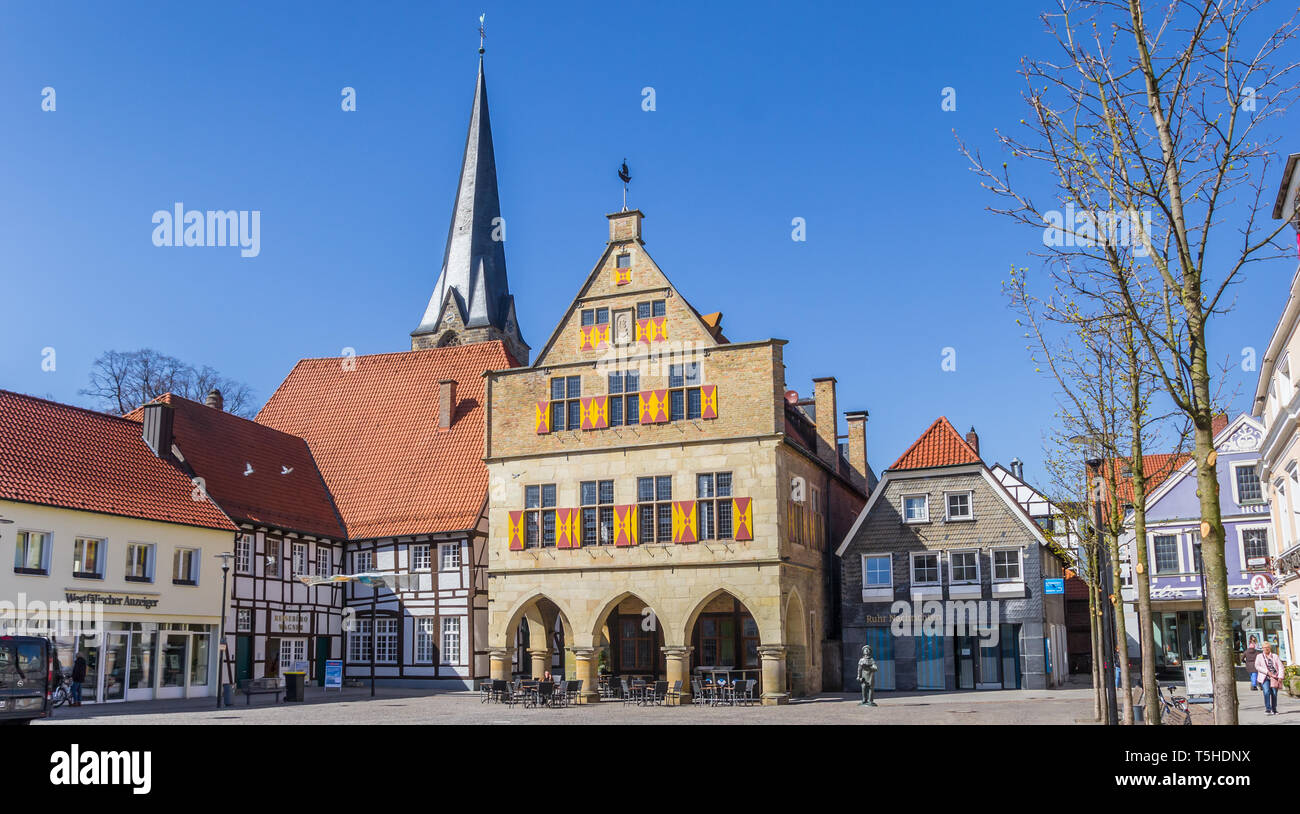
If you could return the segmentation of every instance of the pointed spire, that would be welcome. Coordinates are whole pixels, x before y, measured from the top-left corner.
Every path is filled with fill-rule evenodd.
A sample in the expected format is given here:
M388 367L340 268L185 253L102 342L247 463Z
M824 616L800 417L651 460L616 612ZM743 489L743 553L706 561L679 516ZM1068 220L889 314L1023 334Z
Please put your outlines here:
M513 319L504 252L505 225L501 218L483 60L480 53L478 76L457 192L440 273L420 326L412 333L412 337L437 333L450 298L463 327L496 329L500 334L481 338L505 338L527 348Z

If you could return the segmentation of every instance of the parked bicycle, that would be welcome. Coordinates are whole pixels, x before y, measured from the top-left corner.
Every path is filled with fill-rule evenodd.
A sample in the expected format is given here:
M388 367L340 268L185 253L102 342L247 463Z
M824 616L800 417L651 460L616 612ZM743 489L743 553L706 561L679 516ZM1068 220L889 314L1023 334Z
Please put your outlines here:
M1174 685L1169 685L1165 687L1157 687L1160 695L1161 709L1161 723L1165 725L1191 725L1192 721L1187 697L1174 695Z
M67 673L60 672L55 678L57 684L52 693L50 698L52 706L57 708L71 703L71 693Z

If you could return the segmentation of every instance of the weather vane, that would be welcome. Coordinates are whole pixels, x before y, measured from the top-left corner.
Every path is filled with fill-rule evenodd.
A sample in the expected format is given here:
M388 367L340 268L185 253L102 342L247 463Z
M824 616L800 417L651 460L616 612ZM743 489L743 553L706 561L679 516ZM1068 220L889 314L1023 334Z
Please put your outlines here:
M480 35L480 45L479 52L481 56L485 50L484 44L485 36L485 13L480 13L480 19L479 33Z
M624 185L623 210L627 212L627 200L628 184L631 179L630 173L625 157L618 172L618 176L622 181Z

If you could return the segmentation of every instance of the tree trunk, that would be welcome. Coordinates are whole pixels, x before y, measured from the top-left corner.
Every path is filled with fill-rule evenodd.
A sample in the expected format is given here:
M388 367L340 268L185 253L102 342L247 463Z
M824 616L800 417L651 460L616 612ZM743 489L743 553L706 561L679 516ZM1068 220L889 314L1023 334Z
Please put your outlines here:
M1206 623L1211 633L1209 653L1213 674L1215 724L1236 726L1238 719L1232 624L1228 600L1227 577L1224 547L1225 532L1222 520L1218 490L1217 471L1213 457L1212 414L1207 405L1194 425L1195 459L1197 467L1197 492L1201 513L1202 565L1206 587L1206 605L1210 618ZM1208 380L1206 376L1205 386L1206 394L1204 404L1208 405ZM1199 394L1202 385L1196 382L1193 368L1194 384Z
M1139 631L1144 711L1144 722L1149 725L1158 725L1160 721L1159 689L1156 681L1154 629L1151 603L1150 580L1146 537L1145 498L1145 476L1139 473L1141 465L1141 440L1135 436L1134 500L1135 512L1133 527L1136 556L1135 577Z
M1090 631L1092 684L1094 688L1094 719L1099 722L1105 720L1104 688L1100 680L1100 674L1101 651L1099 626L1100 610L1097 604L1096 576L1095 571L1090 570L1090 578L1092 582L1089 586L1088 596Z
M1126 625L1123 612L1121 570L1117 533L1108 536L1112 563L1114 594L1114 623L1116 642L1115 658L1119 673L1120 684L1118 690L1120 696L1119 701L1120 723L1124 725L1132 725L1134 721L1132 698L1131 676L1128 667L1128 649ZM1113 676L1107 676L1107 680L1114 680Z

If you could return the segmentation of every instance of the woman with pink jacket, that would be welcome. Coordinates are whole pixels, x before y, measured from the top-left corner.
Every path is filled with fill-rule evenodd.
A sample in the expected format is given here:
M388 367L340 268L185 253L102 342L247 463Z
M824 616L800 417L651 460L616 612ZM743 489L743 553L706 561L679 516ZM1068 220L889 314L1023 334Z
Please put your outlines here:
M1277 655L1272 653L1272 647L1270 642L1264 641L1263 646L1263 652L1256 657L1254 669L1258 672L1265 703L1266 715L1277 715L1277 692L1281 684L1282 672L1282 664Z

